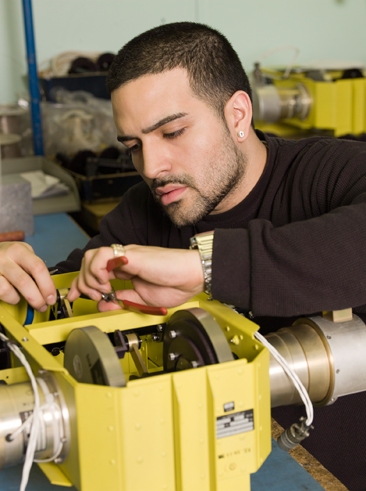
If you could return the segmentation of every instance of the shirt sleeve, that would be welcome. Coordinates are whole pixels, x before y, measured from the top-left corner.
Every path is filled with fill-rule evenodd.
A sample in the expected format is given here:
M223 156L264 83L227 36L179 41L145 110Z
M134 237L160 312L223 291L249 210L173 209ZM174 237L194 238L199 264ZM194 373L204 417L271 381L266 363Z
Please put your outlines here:
M300 218L298 213L296 221L278 226L272 220L259 218L250 221L246 229L215 230L213 253L213 274L212 289L214 298L253 312L257 316L281 316L286 317L311 314L325 310L337 310L351 307L366 313L366 190L365 153L344 158L341 167L335 162L331 171L317 169L317 178L309 185L305 184L298 190L297 202L304 202L306 210L320 210L318 216ZM281 215L281 207L289 194L282 195L282 204L274 211Z

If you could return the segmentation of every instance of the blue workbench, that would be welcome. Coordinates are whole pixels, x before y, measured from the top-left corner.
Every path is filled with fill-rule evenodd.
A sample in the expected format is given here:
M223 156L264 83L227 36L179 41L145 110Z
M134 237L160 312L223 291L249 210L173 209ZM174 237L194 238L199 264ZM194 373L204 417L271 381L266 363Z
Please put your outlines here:
M47 265L51 266L63 259L75 248L81 248L87 243L88 238L69 216L62 214L35 216L35 235L25 239L40 257L45 260ZM251 485L252 491L321 491L325 489L318 483L288 454L279 449L275 441L273 440L271 453L259 471L251 476ZM26 491L78 491L73 487L63 487L51 485L38 466L34 464L31 471L30 478ZM15 491L19 489L22 471L22 464L0 472L0 491Z

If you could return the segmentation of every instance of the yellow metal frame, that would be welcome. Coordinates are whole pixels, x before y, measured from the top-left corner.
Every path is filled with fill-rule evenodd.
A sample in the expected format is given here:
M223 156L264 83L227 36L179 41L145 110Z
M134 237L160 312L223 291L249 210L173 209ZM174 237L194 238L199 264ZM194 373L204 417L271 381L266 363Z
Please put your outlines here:
M340 79L342 72L330 71L327 74L329 81L315 81L302 74L291 73L287 79L283 80L279 79L283 72L268 68L262 68L263 74L273 78L273 82L277 89L295 89L298 84L303 84L308 91L313 101L312 107L306 119L301 120L297 117L284 120L276 124L270 125L262 121L255 121L255 126L263 131L271 131L280 133L290 126L303 130L328 130L336 137L348 134L358 135L366 131L366 79Z
M41 468L53 484L73 485L81 491L128 491L137 490L156 491L161 490L184 491L250 491L250 475L261 466L271 449L270 418L269 352L253 338L258 326L216 301L209 301L204 293L178 308L168 310L168 315L159 317L130 312L126 310L99 313L94 302L79 299L74 304L75 317L48 322L48 313L36 314L33 324L24 327L24 306L14 307L0 303L0 320L8 336L20 344L35 373L41 368L53 372L59 383L70 412L71 440L70 453L62 464L42 464ZM118 329L123 330L165 323L175 311L199 306L212 314L220 326L238 359L225 363L128 381L126 387L119 388L78 383L63 366L63 354L54 357L43 345L63 341L73 329L93 325L108 333ZM218 418L253 409L254 427L251 431L216 439L216 426ZM152 372L162 370L162 343L153 342L150 335L142 336L141 354ZM22 367L0 371L0 377L12 383L28 379ZM121 362L127 379L138 371L128 353ZM57 288L70 286L75 273L53 277ZM130 285L117 280L114 285L117 290ZM233 403L234 410L225 412L224 403Z

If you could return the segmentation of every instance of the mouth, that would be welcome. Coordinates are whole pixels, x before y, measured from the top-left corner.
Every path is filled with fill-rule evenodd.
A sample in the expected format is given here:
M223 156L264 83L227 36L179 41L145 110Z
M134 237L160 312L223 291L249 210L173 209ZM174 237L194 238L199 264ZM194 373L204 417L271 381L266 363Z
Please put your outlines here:
M169 184L165 186L157 188L155 191L156 195L159 196L161 203L166 206L178 200L182 195L188 188L187 186L181 186L173 184Z

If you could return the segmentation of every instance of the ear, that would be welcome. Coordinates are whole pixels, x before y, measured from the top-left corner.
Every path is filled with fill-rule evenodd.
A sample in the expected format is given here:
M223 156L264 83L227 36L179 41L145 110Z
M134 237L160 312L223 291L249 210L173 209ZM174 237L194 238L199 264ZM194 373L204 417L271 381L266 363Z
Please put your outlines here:
M244 141L248 136L252 120L252 104L250 98L246 92L240 90L234 93L233 95L226 104L224 110L225 117L230 131L235 139L240 142Z

